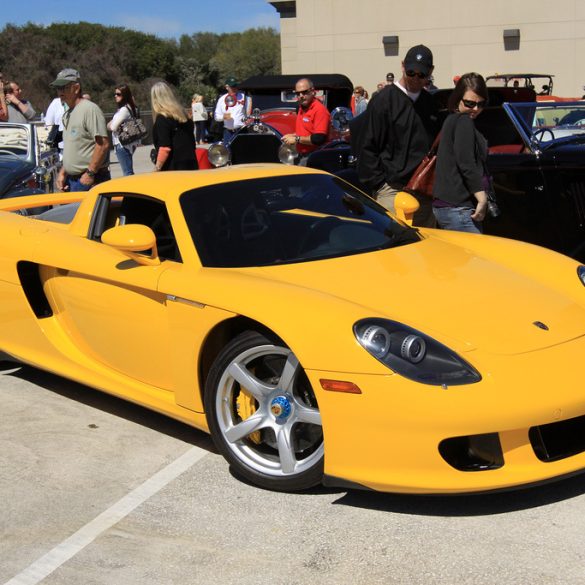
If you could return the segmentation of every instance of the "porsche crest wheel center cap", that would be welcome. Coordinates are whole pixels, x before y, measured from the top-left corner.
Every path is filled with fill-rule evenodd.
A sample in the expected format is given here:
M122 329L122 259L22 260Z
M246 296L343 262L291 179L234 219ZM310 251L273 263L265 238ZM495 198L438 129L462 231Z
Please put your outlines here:
M292 409L290 400L285 396L281 395L276 397L272 400L270 405L270 409L272 413L278 421L285 421L290 415Z

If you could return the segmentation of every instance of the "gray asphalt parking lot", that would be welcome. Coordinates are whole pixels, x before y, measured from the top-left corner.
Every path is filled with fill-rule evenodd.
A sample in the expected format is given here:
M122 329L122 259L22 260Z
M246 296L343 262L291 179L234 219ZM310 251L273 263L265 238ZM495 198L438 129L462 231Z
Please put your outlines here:
M216 453L208 436L183 424L61 378L26 366L7 371L0 379L0 396L3 414L0 429L0 476L3 507L0 512L0 582L12 585L56 584L186 584L197 583L298 585L307 583L364 584L400 583L515 584L585 583L582 535L585 528L585 475L530 490L478 496L422 497L318 488L303 494L280 494L257 489L232 476L226 462Z
M208 435L183 424L54 375L24 366L5 370L0 377L0 495L0 583L13 585L150 584L300 585L305 584L365 585L388 584L584 584L585 475L529 490L477 496L425 497L318 488L302 494L273 493L250 486L232 475L226 462L217 454ZM137 173L150 170L147 146L139 148L135 157ZM384 445L373 446L384 457Z

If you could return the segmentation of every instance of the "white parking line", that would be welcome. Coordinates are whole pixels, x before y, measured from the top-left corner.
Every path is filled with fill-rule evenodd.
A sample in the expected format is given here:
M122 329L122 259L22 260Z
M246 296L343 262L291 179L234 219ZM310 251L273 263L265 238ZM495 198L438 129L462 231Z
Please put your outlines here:
M35 585L39 583L46 577L82 550L101 534L116 524L143 503L203 458L209 452L197 447L192 447L187 452L151 477L120 500L68 538L56 546L20 573L5 583L5 585Z

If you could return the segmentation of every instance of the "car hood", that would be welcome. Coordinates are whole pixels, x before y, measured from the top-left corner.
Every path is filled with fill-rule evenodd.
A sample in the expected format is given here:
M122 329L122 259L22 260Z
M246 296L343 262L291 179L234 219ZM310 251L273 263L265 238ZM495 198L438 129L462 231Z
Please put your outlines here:
M506 355L528 352L562 343L585 334L585 308L560 290L533 277L452 243L432 238L393 249L332 259L257 269L263 277L318 291L363 307L363 317L384 317L401 322L430 335L460 351L479 349L492 353ZM575 273L575 287L580 286ZM534 323L544 324L545 329Z
M21 178L30 174L35 167L35 165L25 160L8 158L0 156L0 194L3 194L7 192L9 188Z

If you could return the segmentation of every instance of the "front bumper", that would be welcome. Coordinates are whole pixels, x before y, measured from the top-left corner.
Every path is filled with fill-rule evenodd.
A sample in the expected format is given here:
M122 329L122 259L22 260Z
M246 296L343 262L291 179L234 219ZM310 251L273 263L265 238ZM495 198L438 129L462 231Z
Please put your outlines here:
M415 383L392 373L382 376L308 370L307 375L316 390L322 417L325 442L325 472L330 485L335 482L388 492L419 493L459 493L497 490L538 483L585 470L585 386L578 366L585 351L585 337L544 350L511 356L490 355L473 352L465 356L482 374L483 380L476 384L445 389ZM495 434L501 446L503 465L490 468L475 465L466 471L454 467L441 452L440 446L453 438ZM321 390L320 378L352 381L362 390L362 394L345 394Z

